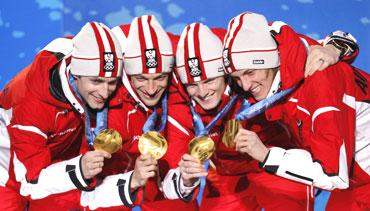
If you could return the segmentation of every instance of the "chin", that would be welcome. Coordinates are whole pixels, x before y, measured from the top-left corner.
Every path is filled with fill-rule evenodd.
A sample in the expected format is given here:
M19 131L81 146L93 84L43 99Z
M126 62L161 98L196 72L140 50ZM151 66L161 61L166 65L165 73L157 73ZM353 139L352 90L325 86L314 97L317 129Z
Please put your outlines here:
M153 99L151 100L143 100L143 102L146 106L151 107L153 107L157 105L159 101L158 99Z
M104 108L104 104L89 104L89 107L94 110L99 110Z
M200 104L203 109L206 110L212 110L216 108L217 106L218 105L213 105L213 103L202 103L204 104Z

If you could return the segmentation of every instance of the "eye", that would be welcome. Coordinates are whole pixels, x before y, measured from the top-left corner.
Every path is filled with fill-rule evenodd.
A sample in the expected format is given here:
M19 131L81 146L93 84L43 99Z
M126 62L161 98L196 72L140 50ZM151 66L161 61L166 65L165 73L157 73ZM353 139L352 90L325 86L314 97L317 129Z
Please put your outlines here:
M94 85L95 83L95 85L100 83L101 81L98 79L93 79L91 80Z
M206 84L210 85L215 83L216 79L214 78L212 79L208 79L210 80L206 81Z
M165 75L163 75L155 79L158 81L163 81L167 79L167 76Z
M142 77L135 77L136 80L140 82L144 82L146 79Z
M108 85L113 86L117 84L117 80L113 80L115 81L110 81L108 84Z
M254 75L255 71L251 70L247 70L249 71L245 71L243 74L243 75L247 75L250 76Z

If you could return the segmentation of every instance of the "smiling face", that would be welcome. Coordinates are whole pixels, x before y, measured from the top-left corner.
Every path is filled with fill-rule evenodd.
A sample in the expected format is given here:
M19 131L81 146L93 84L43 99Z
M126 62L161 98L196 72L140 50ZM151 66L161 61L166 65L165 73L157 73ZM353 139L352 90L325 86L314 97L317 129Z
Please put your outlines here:
M219 76L219 77L207 79L206 80L190 83L185 85L188 93L190 97L191 98L197 102L204 110L210 110L215 109L220 102L222 98L222 96L226 88L225 78L223 76Z
M140 98L146 106L151 107L155 106L158 103L166 89L168 84L169 74L167 73L158 73L154 74L144 74L132 75L131 78L131 83L133 87L137 93Z
M77 87L79 93L85 102L91 109L95 109L99 110L103 108L105 103L115 90L117 85L117 78L113 77L112 78L108 78L92 76L74 76L74 77Z
M231 73L231 76L244 91L247 92L251 93L257 101L258 101L262 100L266 98L272 85L274 78L276 74L277 70L276 68L272 69L247 69L239 70L235 72Z

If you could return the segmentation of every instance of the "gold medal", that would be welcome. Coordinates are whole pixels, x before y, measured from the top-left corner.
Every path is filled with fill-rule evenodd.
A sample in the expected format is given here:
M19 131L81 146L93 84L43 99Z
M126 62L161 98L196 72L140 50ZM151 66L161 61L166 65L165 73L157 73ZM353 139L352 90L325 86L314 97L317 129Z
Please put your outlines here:
M150 131L145 133L139 138L138 148L141 154L150 154L153 158L157 160L159 159L166 153L167 149L167 142L165 138L158 132L154 131Z
M122 146L122 138L118 131L117 131L113 129L106 129L102 131L95 137L93 147L94 145L94 149L98 150L102 150L112 154L118 151Z
M211 157L213 153L215 150L215 146L214 142L210 137L206 136L201 136L203 137L197 137L192 139L189 144L188 147L188 153L192 156L196 158L202 163Z
M235 147L235 143L234 141L235 137L239 130L239 129L241 126L240 122L235 120L236 119L231 119L226 122L224 131L222 139L222 143L223 142L225 146L230 147Z

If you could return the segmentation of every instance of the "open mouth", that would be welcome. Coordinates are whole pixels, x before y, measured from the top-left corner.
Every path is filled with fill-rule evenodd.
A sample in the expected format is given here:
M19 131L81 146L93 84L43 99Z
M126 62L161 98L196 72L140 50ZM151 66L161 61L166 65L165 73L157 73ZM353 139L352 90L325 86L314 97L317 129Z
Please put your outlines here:
M98 97L97 97L93 95L93 98L96 103L101 104L105 102L105 99Z
M251 89L250 90L251 93L254 94L258 93L260 90L260 85L258 85L256 86Z

